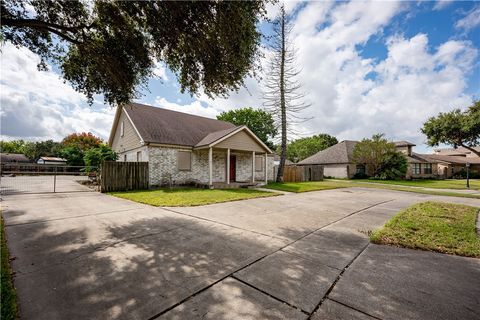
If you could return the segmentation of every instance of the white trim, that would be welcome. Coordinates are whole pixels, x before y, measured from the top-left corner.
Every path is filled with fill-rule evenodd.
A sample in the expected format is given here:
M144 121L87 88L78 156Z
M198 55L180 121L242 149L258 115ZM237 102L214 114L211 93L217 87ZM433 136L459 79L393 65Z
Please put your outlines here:
M113 143L115 133L118 125L118 121L120 117L121 111L123 108L122 106L118 106L115 114L114 119L110 133L109 139L108 141L108 145L111 147Z
M227 170L226 174L227 180L227 184L230 184L230 150L231 149L227 148Z
M210 148L234 135L243 130L246 130L249 135L261 146L269 153L273 153L269 148L269 147L264 144L248 127L243 125L239 127L235 130L224 136L220 138L208 145L201 146L194 149Z
M211 187L213 184L213 149L211 148L209 148L208 161L209 159L209 186Z
M140 134L134 123L128 113L126 109L127 108L123 108L128 119L132 125L135 130L137 134L140 139L141 144L144 140L145 141L141 135Z
M183 149L186 151L188 151L193 152L193 148L191 147L179 145L162 144L156 143L146 143L145 145L152 147L156 147L171 148Z

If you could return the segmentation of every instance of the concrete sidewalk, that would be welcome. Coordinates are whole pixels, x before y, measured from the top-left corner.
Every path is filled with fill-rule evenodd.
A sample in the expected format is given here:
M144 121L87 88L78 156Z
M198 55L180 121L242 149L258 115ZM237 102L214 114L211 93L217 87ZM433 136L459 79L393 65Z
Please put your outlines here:
M178 319L204 318L209 319L373 319L434 319L456 316L463 319L475 319L478 309L480 269L479 259L462 258L433 253L369 245L366 233L380 227L398 211L416 202L431 200L449 201L480 206L480 200L422 195L373 189L351 188L305 193L187 208L156 208L96 193L90 193L8 196L2 204L11 254L16 258L13 263L22 319L151 319L155 318ZM430 312L439 309L445 316Z

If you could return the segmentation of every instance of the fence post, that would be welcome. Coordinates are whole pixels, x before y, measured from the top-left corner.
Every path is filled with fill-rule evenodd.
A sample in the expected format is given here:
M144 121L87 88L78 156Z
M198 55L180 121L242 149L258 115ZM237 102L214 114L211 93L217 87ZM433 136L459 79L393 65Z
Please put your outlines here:
M56 190L56 178L57 168L55 165L54 176L54 186L53 190L54 189L53 191L55 194Z

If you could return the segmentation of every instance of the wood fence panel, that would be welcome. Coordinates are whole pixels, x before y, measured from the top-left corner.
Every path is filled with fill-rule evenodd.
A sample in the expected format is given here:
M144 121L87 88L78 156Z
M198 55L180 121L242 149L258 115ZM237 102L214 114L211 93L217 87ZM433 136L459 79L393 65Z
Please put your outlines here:
M101 170L101 192L123 191L134 190L148 189L149 185L148 162L126 162L106 161L102 163Z

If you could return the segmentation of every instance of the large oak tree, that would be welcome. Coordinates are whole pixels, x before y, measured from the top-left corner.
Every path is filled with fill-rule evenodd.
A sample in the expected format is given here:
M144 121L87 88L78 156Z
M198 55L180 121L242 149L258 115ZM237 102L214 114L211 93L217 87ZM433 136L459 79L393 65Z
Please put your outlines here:
M27 1L1 0L1 40L10 42L19 47L26 47L41 57L39 67L45 69L47 60L57 64L65 80L69 81L76 90L85 94L92 103L94 94L103 94L106 103L115 105L127 102L139 95L139 87L146 84L156 63L162 60L176 75L183 91L197 93L201 88L208 96L225 95L230 91L238 89L243 83L243 79L256 64L261 34L256 29L257 22L265 12L263 1L99 1L87 1L73 0L65 1L33 0Z

